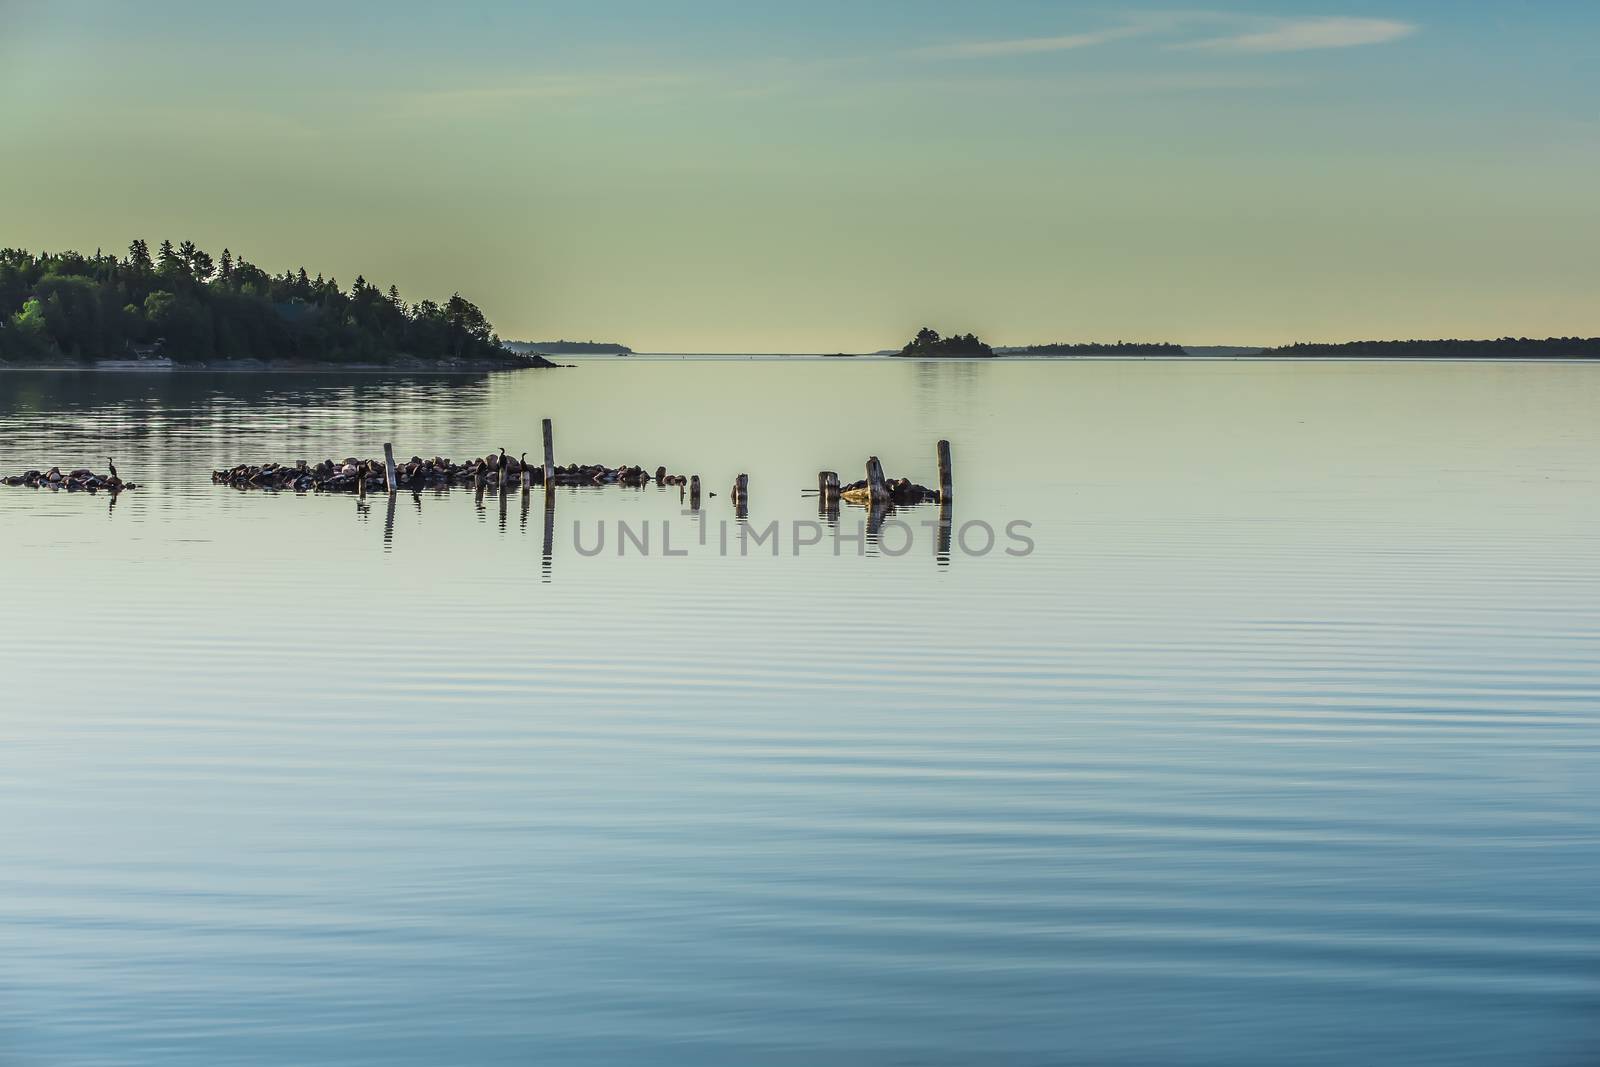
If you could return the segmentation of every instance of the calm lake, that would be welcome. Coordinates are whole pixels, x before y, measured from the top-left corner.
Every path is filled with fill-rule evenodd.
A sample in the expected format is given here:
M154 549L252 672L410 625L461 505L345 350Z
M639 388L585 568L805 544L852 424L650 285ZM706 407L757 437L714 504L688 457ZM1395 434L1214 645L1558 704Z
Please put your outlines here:
M0 1063L28 1065L421 1064L968 1065L1594 1064L1600 1055L1600 364L634 359L482 377L0 372L0 473L115 462L141 488L117 498L0 487ZM557 461L657 464L705 479L704 517L685 516L677 489L559 489L547 529L544 495L400 494L397 500L239 491L210 484L216 466L326 457L538 451L543 416L554 418ZM816 471L860 478L865 457L931 485L939 437L954 444L956 540L945 550L919 507L868 539L859 508L818 523ZM749 519L736 521L727 487L749 472ZM617 553L618 521L651 538Z

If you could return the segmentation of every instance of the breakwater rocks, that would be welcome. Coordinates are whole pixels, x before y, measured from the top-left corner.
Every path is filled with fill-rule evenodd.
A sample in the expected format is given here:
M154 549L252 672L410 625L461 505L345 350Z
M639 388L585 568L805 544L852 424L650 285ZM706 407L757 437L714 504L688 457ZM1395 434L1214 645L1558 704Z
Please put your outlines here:
M242 464L212 473L212 482L240 489L290 490L300 492L383 492L388 486L385 460L349 458L341 460L328 459L315 464L302 460L291 463ZM525 471L529 486L544 486L544 466L501 453L458 462L439 456L428 459L416 456L395 464L396 489L414 490L485 487L491 489L521 485ZM657 467L653 473L638 465L571 464L552 467L551 486L612 486L684 485L686 478L668 474L665 467Z
M64 473L59 467L52 467L45 471L29 470L20 475L10 476L0 479L0 483L9 486L23 486L56 490L97 492L106 491L114 493L137 488L134 482L122 482L113 464L108 474L98 474L87 468L78 468Z

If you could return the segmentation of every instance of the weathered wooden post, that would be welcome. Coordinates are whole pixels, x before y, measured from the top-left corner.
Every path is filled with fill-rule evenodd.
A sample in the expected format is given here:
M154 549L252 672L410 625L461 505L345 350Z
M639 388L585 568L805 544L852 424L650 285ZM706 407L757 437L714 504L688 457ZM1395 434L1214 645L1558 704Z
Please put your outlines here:
M544 483L547 487L553 485L554 468L553 453L553 432L552 421L547 418L542 421L544 465L543 471Z
M939 440L937 446L940 501L948 501L952 496L952 469L950 445L948 440Z
M385 466L386 486L388 493L393 494L397 491L397 473L392 443L385 442L383 446Z
M822 481L822 487L816 500L816 509L819 515L838 515L838 470L824 470L821 475Z
M741 473L737 476L732 490L732 494L736 503L747 500L748 494L748 475L745 473Z
M870 456L867 462L866 471L870 501L875 504L879 504L888 500L888 493L882 466L877 456Z
M696 511L700 509L701 497L701 491L700 476L697 474L692 476L691 475L689 493L690 509Z

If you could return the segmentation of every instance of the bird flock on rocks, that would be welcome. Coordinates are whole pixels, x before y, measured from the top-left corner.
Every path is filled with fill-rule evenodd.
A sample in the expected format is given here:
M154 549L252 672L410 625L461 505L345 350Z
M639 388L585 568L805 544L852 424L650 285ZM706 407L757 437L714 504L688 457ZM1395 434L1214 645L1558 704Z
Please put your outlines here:
M212 473L212 482L242 489L284 489L301 492L381 492L387 488L384 460L349 457L342 460L329 459L313 464L301 459L292 463L241 464ZM514 458L501 449L498 454L471 458L460 463L438 456L427 459L417 456L396 464L397 489L415 490L481 486L493 489L519 484L526 470L530 486L544 485L543 464L528 462L526 453ZM637 465L572 464L553 468L551 484L557 486L604 486L687 485L688 477L669 474L663 465L652 473Z
M0 478L0 484L57 490L94 492L103 491L114 493L137 488L136 483L122 481L112 458L107 457L108 474L98 474L88 468L77 468L64 472L58 465L45 470L31 469L21 474Z

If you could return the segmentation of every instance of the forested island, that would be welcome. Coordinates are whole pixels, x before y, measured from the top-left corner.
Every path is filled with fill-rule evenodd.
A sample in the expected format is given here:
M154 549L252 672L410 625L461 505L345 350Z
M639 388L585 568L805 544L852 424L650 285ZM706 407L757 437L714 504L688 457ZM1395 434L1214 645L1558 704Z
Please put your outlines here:
M441 304L429 299L407 304L393 285L384 292L359 275L346 291L336 279L309 275L305 268L273 275L225 248L217 260L190 242L163 241L154 255L144 240L135 240L126 255L30 252L11 248L0 250L0 362L27 364L92 364L109 361L169 359L179 365L245 360L299 363L478 368L554 365L539 357L515 353L504 347L480 309L457 293Z
M524 353L537 353L571 355L590 355L605 354L626 356L634 354L634 350L622 344L591 341L578 341L559 340L542 342L508 341L502 342L505 346L513 351Z
M1565 337L1540 339L1503 337L1495 340L1416 340L1356 341L1340 343L1298 343L1264 350L1262 355L1282 357L1346 357L1433 358L1459 359L1464 358L1600 358L1600 338Z
M992 357L996 354L991 347L970 333L943 337L936 331L928 327L923 327L914 338L899 351L898 355L915 357L934 356Z
M1067 343L1063 342L1014 347L1005 347L996 350L1000 355L1130 355L1181 356L1188 354L1183 346L1170 343L1146 343L1118 341L1114 344L1106 343Z

